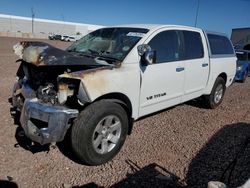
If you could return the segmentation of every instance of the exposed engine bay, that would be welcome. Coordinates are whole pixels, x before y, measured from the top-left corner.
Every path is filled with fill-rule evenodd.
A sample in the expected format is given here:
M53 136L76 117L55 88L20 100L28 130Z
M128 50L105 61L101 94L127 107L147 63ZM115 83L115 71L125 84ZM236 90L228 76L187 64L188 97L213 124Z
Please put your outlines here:
M22 62L17 72L19 88L24 87L30 91L29 93L32 97L36 97L40 100L45 103L56 104L63 104L67 101L68 97L76 97L79 93L79 87L80 81L76 79L72 78L63 78L61 79L57 77L62 74L83 71L87 70L88 72L92 69L107 68L112 68L108 63L97 58L83 56L72 52L68 52L54 47L48 44L40 42L20 42L13 47L16 54L21 58L16 62ZM24 96L22 97L26 98L29 96ZM76 102L79 99L75 99Z
M35 96L39 99L46 103L56 104L60 104L58 98L58 91L64 89L70 91L69 96L73 96L74 93L78 91L79 87L79 80L69 79L64 79L58 80L58 75L60 75L66 72L69 73L73 71L77 71L87 69L87 67L85 66L46 66L38 67L34 65L30 64L26 62L22 62L17 73L17 75L19 79L19 84L22 85L20 86L25 85L33 90L33 96ZM63 104L63 102L60 103Z
M41 144L45 144L62 141L73 120L77 117L80 110L85 107L85 104L91 102L88 97L87 93L81 80L86 74L90 74L99 70L115 68L115 64L109 62L110 59L104 59L100 57L65 51L54 47L48 44L39 42L20 42L13 47L15 53L20 59L16 61L21 63L17 72L17 81L14 86L13 90L12 103L14 108L21 113L20 122L26 135L34 141Z

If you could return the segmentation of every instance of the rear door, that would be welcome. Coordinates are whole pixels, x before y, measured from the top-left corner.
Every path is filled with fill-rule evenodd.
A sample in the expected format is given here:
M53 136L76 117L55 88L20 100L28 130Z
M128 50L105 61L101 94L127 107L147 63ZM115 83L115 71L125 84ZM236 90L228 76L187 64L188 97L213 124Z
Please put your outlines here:
M183 59L185 67L185 74L184 91L183 102L197 97L201 95L203 91L204 88L206 87L209 75L209 71L210 67L208 54L206 44L206 40L203 33L201 33L198 31L183 30L182 33L183 54Z

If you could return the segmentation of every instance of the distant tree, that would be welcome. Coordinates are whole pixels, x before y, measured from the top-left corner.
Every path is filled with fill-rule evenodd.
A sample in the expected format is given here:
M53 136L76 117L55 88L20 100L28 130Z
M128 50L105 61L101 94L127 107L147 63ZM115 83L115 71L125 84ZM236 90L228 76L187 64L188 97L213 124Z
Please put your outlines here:
M81 35L81 33L80 32L76 32L76 35Z

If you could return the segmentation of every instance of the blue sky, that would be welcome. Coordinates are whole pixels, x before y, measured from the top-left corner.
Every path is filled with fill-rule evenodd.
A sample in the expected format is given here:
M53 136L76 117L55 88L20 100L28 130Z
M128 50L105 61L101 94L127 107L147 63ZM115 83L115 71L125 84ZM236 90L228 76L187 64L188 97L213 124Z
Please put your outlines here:
M194 26L198 0L125 0L121 1L117 0L70 0L72 1L58 0L0 0L0 13L22 16L31 16L31 7L33 7L35 13L35 17L40 18L78 22L103 25L111 25L133 23L149 23L172 24L176 24ZM197 27L209 30L227 33L229 36L231 33L231 29L241 27L250 27L250 0L200 0L200 7L198 17Z

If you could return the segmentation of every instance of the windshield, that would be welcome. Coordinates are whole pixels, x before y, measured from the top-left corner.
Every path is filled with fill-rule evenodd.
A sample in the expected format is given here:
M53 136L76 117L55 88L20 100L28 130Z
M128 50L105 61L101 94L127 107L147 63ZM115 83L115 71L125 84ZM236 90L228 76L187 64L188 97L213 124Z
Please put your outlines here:
M67 50L67 51L71 51L93 56L113 59L115 60L122 61L130 51L136 44L148 31L148 29L136 28L102 28L86 35L78 41L72 44Z

